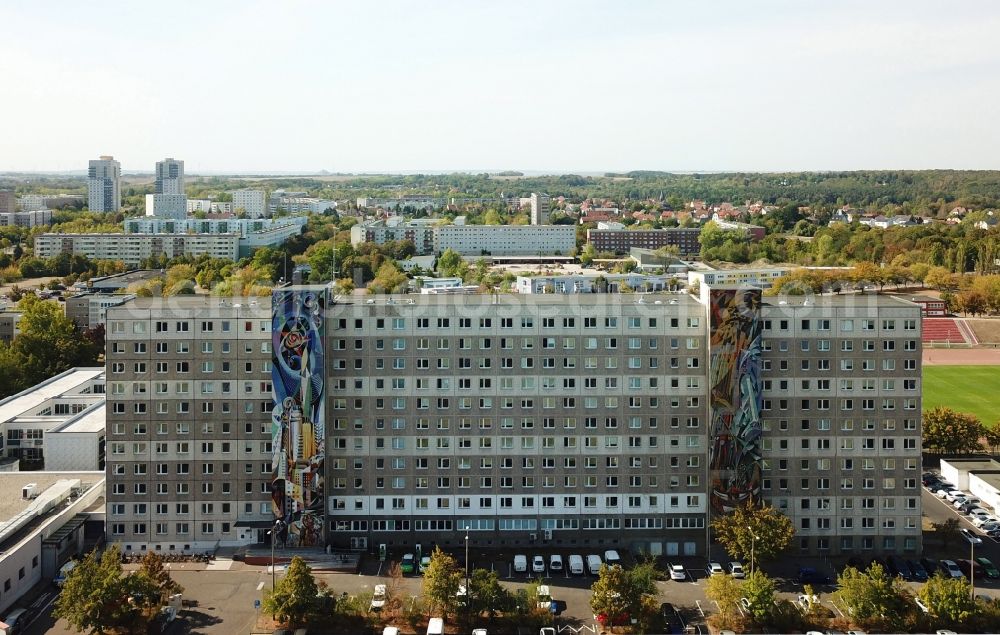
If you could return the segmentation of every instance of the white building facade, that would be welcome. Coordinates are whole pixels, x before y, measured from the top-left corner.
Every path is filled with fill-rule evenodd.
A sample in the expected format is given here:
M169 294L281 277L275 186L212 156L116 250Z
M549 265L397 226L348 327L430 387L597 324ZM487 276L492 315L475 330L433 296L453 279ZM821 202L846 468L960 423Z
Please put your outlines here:
M231 207L233 211L237 213L242 209L247 218L262 218L270 215L265 196L264 190L248 189L239 189L231 192L233 198Z
M102 156L98 159L89 161L88 172L88 210L95 212L117 212L121 206L120 184L121 170L120 163L111 156Z

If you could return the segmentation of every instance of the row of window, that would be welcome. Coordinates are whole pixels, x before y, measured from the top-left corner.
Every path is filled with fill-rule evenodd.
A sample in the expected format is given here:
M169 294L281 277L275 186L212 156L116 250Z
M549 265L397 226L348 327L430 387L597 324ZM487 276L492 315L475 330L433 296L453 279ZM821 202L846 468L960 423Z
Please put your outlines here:
M862 391L875 391L881 386L881 390L888 391L896 390L898 386L907 391L917 391L917 379L909 379L883 378L879 387L879 380L872 378L857 379L849 378L840 378L838 385L839 391L849 391L858 389ZM831 390L833 380L827 379L800 379L799 384L799 390ZM791 380L768 380L763 380L763 390L770 390L775 389L784 391L790 389Z
M208 333L215 332L218 323L218 332L227 333L242 329L242 332L255 332L255 327L258 332L269 332L271 328L271 320L254 321L246 320L241 323L228 320L213 321L209 320L203 320L198 323L201 333ZM131 333L140 334L149 332L162 333L176 332L183 333L192 331L192 322L187 320L181 320L173 322L159 320L154 322L140 321L131 321ZM127 332L127 321L114 320L109 322L109 331L113 334L123 334Z
M866 431L876 430L878 426L878 420L869 418L860 420L858 429ZM913 431L917 430L918 422L916 418L902 419L902 430ZM855 431L855 419L842 419L840 423L840 430L846 432ZM823 418L816 420L816 429L822 431L831 430L831 419ZM884 431L892 431L896 429L896 419L882 419L882 426ZM762 428L766 433L775 428L772 419L762 419ZM776 428L781 431L789 431L789 422L785 418L777 421ZM809 431L812 425L812 419L800 419L800 430ZM787 440L779 440L779 443L787 443ZM765 443L772 439L764 439Z
M491 489L498 486L502 489L511 489L516 486L529 489L538 486L545 488L556 488L556 477L548 476L537 478L533 476L521 476L517 482L513 477L479 476L479 487L483 489ZM601 483L601 477L595 475L563 476L561 486L565 488L595 488L601 486L608 488L616 488L624 485L625 479L617 475L606 475ZM331 477L328 482L332 490L355 489L365 489L365 482L363 478L354 478L351 486L347 477ZM375 489L383 489L388 485L392 489L408 489L408 477L375 477L374 482ZM660 477L655 475L633 475L628 477L628 487L659 487ZM468 489L473 487L473 477L460 476L454 479L455 486L459 489ZM701 482L700 475L689 474L683 477L685 487L698 487ZM452 477L437 477L437 487L443 489L452 487ZM428 480L419 476L412 481L416 489L426 489ZM682 476L671 476L669 483L672 488L681 487Z
M841 319L839 323L840 332L854 332L856 325L860 331L875 331L880 320L868 318L852 319ZM822 331L830 331L834 320L824 318L818 319L809 318L799 320L799 329L803 331L815 330ZM881 320L881 330L896 330L897 322L901 323L902 330L909 331L917 330L919 319L901 319L887 318ZM764 319L763 324L764 330L774 330L775 323L779 330L789 330L791 326L791 320L787 319Z
M172 428L179 434L189 434L192 428L190 422L185 421L174 424L165 422L156 422L155 427L156 434L161 435L169 434ZM215 434L217 430L222 434L231 434L233 427L231 422L225 421L220 422L210 421L202 421L200 425L201 434ZM132 433L136 435L146 435L152 427L145 422L134 422L132 426ZM111 429L113 435L125 435L127 424L123 422L112 422ZM243 424L245 434L253 434L254 423L247 422ZM270 435L270 423L260 424L260 433Z
M152 402L154 407L150 409L150 404L145 401L132 402L132 408L128 409L126 401L112 401L110 410L112 414L121 415L125 414L130 410L133 414L142 415L152 412L159 414L169 414L171 410L171 403L176 414L187 414L193 412L190 401L161 400ZM224 401L219 403L217 408L214 401L200 401L200 409L203 414L216 413L227 414L233 412L230 402ZM270 413L273 409L273 401L259 401L258 406L258 413ZM242 410L243 414L251 414L255 412L254 402L250 400L243 400ZM262 386L260 392L270 392L270 382L267 382L269 388L265 391ZM244 392L255 394L251 387Z
M173 473L180 475L191 475L191 464L186 462L176 462L174 463L155 463L155 473L159 476L168 476L171 472L171 466L173 466ZM146 462L133 463L133 474L139 476L147 475L149 466ZM117 463L112 465L110 473L114 476L124 476L126 472L126 464ZM273 467L271 461L259 463L259 474L269 475L273 474ZM202 475L213 475L216 471L214 463L201 463ZM226 475L232 473L232 463L221 463L221 474ZM244 463L244 473L248 475L253 474L253 463Z
M830 371L832 366L830 359L801 359L799 369L803 371L811 370L813 360L815 362L815 369L819 371ZM840 359L840 371L851 372L855 370L857 360L852 358ZM876 359L861 359L860 369L864 371L877 371ZM903 371L917 371L917 359L903 359ZM882 370L896 370L896 359L883 359ZM790 370L791 365L787 359L778 360L777 370L786 371ZM766 371L772 370L773 366L772 360L765 358L762 362L762 369Z
M191 341L175 341L173 345L173 354L191 354ZM146 354L150 349L147 341L132 341L131 352L137 354ZM113 354L125 354L129 349L127 342L113 341L110 347ZM158 354L171 354L171 342L155 342L153 349ZM209 354L214 352L215 342L202 342L201 352ZM223 341L219 343L219 351L225 355L232 351L231 342ZM260 340L259 347L261 353L270 354L270 340ZM244 342L244 354L251 354L255 353L255 346L253 342Z
M169 454L172 450L178 454L191 454L192 443L185 441L175 442L157 442L153 444L156 455ZM252 453L256 451L266 454L272 453L272 441L248 442L244 446L245 453ZM127 443L116 441L109 443L112 455L122 455L126 454ZM149 444L145 442L132 442L132 454L144 454L148 452ZM212 454L215 450L215 442L201 442L201 454ZM231 452L231 443L222 441L219 445L220 452L224 454ZM254 443L260 444L255 448ZM210 468L210 464L205 464Z
M539 457L531 456L522 456L518 462L521 469L534 469L538 467L545 469L554 469L558 464L567 469L575 469L582 466L587 469L597 469L601 463L600 457L592 456L585 457L567 456L560 458L548 456ZM393 457L387 462L391 470L406 470L411 459L416 470L429 470L432 460L425 457ZM471 469L474 462L471 457L438 457L432 461L437 470L450 470L453 465L460 470ZM484 456L478 458L479 469L514 469L516 460L512 457L500 457ZM670 456L667 464L672 468L679 468L683 459L687 468L697 468L700 464L700 455L685 455L684 457ZM614 456L605 456L603 462L605 467L614 469L626 464L624 457ZM348 469L349 459L339 457L327 459L329 465L335 471ZM643 457L631 455L626 463L629 468L637 469L643 467ZM650 455L645 457L645 465L649 468L658 468L660 455ZM366 459L358 457L349 460L354 470L364 470ZM386 469L387 459L379 457L375 459L375 469L380 470Z
M851 411L855 409L856 401L860 409L866 411L874 411L879 404L884 411L896 410L897 398L882 398L880 403L877 399L869 398L860 399L846 398L840 399L840 411ZM818 410L831 410L833 404L836 400L821 398L817 399L799 399L798 406L801 411L808 411L814 407ZM788 410L791 400L785 399L774 400L765 398L763 402L763 411L774 410L776 404L778 410ZM901 399L902 410L917 410L919 399L915 397Z
M459 328L470 329L475 325L479 328L493 328L494 321L500 329L523 328L535 328L536 320L535 316L523 316L519 318L500 318L482 317L477 319L440 317L436 318L410 318L417 329L440 328L451 328L453 323ZM600 324L605 328L619 328L619 324L623 324L629 328L643 328L643 318L639 317L620 318L616 316L601 317L583 317L578 320L583 328L598 328ZM544 317L536 321L543 328L576 328L578 317ZM387 325L393 330L405 330L407 318L396 317L392 318L375 318L375 330L387 329ZM688 328L700 328L701 317L672 318L664 318L664 324L672 328L679 328L682 323ZM659 317L646 318L646 328L659 328ZM341 330L348 329L348 318L339 318L334 328ZM353 323L354 330L364 330L365 321L360 318L354 318Z
M184 482L175 482L173 487L175 495L191 495L190 483ZM126 483L122 482L111 483L111 494L119 496L126 494ZM132 483L133 495L146 495L150 492L146 483ZM169 483L157 482L155 489L155 495L169 495L171 488ZM215 494L215 482L201 482L201 494ZM262 481L256 490L263 495L270 496L272 484L268 481ZM231 495L233 490L230 482L221 482L219 493L223 495ZM252 482L244 482L244 494L252 495L255 489ZM263 503L260 509L264 509Z
M584 409L609 408L619 408L624 401L618 396L608 396L603 398L593 397L584 397L580 399ZM512 409L519 404L522 409L536 408L536 399L532 397L524 397L519 399L512 397L498 397L497 401L500 409ZM460 409L471 409L477 401L480 409L492 408L493 398L458 397L454 399L455 406ZM577 398L560 398L551 397L538 399L537 403L543 408L555 408L559 405L564 408L576 408ZM690 396L685 398L677 397L662 398L664 402L669 401L670 408L680 408L682 403L688 408L699 408L701 403L699 396ZM393 397L388 400L392 410L407 410L408 397ZM426 410L430 408L433 399L427 397L414 397L412 402L416 410ZM439 397L433 400L436 409L443 410L452 408L452 397ZM336 397L333 401L334 410L346 410L348 406L348 398ZM661 407L661 397L648 397L648 408L654 409ZM642 407L642 397L630 397L626 403L635 408ZM386 399L379 397L374 399L374 409L381 410L386 408ZM351 403L356 411L364 409L364 398L354 398Z
M535 429L537 418L528 416L517 419L513 417L498 417L495 422L493 417L459 417L454 420L455 427L460 430L469 430L476 428L483 430L492 430L495 423L499 429ZM421 417L414 420L414 427L418 430L449 430L452 425L452 417L439 417L432 422L431 418ZM544 429L556 429L558 421L563 429L576 429L579 420L575 417L558 418L553 417L542 417L539 426ZM627 416L621 423L631 429L640 429L644 426L654 429L658 427L659 417ZM406 417L396 417L388 420L388 427L394 430L404 430L408 426ZM583 417L582 428L595 429L602 425L602 419L598 417ZM615 429L619 427L619 420L617 416L604 416L603 427L607 429ZM333 421L331 428L340 431L348 429L348 419L338 418ZM687 428L697 428L700 424L700 418L696 416L689 416L682 419ZM376 430L387 429L387 420L383 418L376 418L373 423ZM669 417L669 426L673 428L681 427L682 417ZM353 420L353 430L364 430L364 420L359 418Z
M857 460L850 458L842 458L841 463L841 470L850 471L858 468L867 471L876 469L876 461L872 458L864 458ZM820 471L827 471L832 469L833 461L827 457L817 459L799 459L799 471L809 471L811 466ZM896 470L896 458L882 458L882 465L880 469L887 470ZM778 459L776 463L776 470L783 471L789 470L789 459ZM773 460L763 459L763 469L770 472L775 466ZM905 470L916 470L916 459L907 459L905 463Z
M173 372L182 374L191 372L191 365L190 361L178 361L173 364ZM146 374L149 364L144 361L133 362L131 369L131 374ZM201 361L200 373L215 373L217 368L215 361ZM171 362L156 362L154 366L156 374L162 374L171 372ZM124 374L126 370L126 362L111 362L110 369L112 374ZM227 373L232 372L232 364L228 361L221 361L218 366L218 372ZM257 372L270 373L272 369L270 361L261 361L257 368ZM244 372L249 374L254 372L254 362L244 362Z
M525 436L523 437L500 437L496 447L502 450L512 450L518 447L525 450L540 448L575 450L580 447L591 450L617 450L622 447L620 436L610 436L562 437L560 442L554 437L543 437ZM432 448L443 450L451 450L453 441L453 437L434 437L433 442L427 437L412 438L413 446L418 450L428 450ZM349 445L355 450L366 450L366 437L355 437L350 445L347 438L336 438L327 440L334 450L347 450ZM394 450L405 450L408 445L407 437L394 437L387 443L384 437L376 437L374 441L374 449L383 450L389 446ZM682 439L686 439L686 447L692 449L701 447L700 436L693 435L684 437L671 436L666 438L668 446L675 448L680 447ZM646 440L646 447L654 448L660 445L658 436L648 436ZM628 437L629 447L643 447L641 437ZM480 448L494 448L493 443L491 439L488 444L481 445ZM467 447L471 450L471 439Z
M831 490L831 479L827 478L801 478L798 482L798 491L809 491L812 485L818 490ZM840 490L853 490L855 478L851 477L842 477L838 484ZM861 478L860 483L860 489L867 490L876 490L876 478ZM896 478L887 477L882 479L881 488L885 490L894 490L898 487ZM789 490L789 479L777 479L777 489L783 491ZM903 479L904 489L916 489L915 479ZM767 490L772 489L772 479L763 479L762 489Z
M411 531L411 526L413 531L452 531L455 527L471 531L494 531L499 523L500 530L536 531L539 527L544 530L577 530L581 528L581 518L509 518L495 519L473 518L457 520L448 519L396 520L371 520L372 531ZM668 516L664 517L624 517L624 529L704 529L705 517ZM338 520L330 520L330 530L340 532L367 532L369 528L369 520ZM608 528L608 520L615 521L619 519L592 519L597 522L584 521L589 529Z
M232 533L232 524L228 522L217 523L204 521L201 525L201 534L206 535L215 534L217 526L220 533L226 535ZM191 524L187 522L174 523L174 535L186 535L191 533ZM171 535L170 528L170 523L154 523L154 535ZM126 523L111 523L111 533L115 536L126 536ZM147 531L147 523L138 522L132 524L132 535L145 535Z

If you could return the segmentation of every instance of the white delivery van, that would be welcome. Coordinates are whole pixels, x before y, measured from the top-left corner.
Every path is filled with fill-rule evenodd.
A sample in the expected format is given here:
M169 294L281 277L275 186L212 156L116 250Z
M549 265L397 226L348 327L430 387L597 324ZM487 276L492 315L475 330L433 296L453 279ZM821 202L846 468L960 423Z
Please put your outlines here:
M73 560L69 560L61 567L54 580L57 586L62 587L68 575L77 565L77 561Z
M426 632L426 635L444 635L444 622L443 618L436 617L434 618L430 618Z
M600 556L593 554L589 554L586 559L588 571L593 575L597 575L599 574L602 563Z
M621 565L621 558L616 550L606 550L604 556L604 561L610 566Z
M527 571L527 559L526 555L515 555L513 565L514 563L514 571L518 573L522 573Z
M570 573L574 575L583 575L585 571L584 566L583 556L574 554L569 556L568 563Z

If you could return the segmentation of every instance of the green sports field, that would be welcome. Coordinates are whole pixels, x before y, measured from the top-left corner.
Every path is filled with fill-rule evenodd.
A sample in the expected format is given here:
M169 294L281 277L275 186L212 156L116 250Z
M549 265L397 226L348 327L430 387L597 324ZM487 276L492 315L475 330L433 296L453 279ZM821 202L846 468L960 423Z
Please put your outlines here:
M923 409L928 410L937 406L944 406L960 412L975 414L984 424L992 426L1000 417L1000 366L980 366L936 365L923 367Z

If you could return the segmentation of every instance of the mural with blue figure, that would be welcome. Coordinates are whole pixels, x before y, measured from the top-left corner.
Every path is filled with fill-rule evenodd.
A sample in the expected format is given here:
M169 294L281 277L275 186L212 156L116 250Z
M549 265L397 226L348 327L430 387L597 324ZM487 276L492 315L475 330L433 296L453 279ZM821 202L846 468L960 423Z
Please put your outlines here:
M325 446L324 324L323 318L328 299L326 288L300 288L276 289L272 294L272 379L274 394L271 429L273 456L272 505L275 517L285 522L283 542L292 546L310 546L320 544L323 531L323 490Z
M760 319L761 291L756 289L713 289L710 294L709 307L711 334L709 340L710 374L710 416L709 457L711 476L710 504L713 511L725 513L750 501L759 502L761 493L761 465L760 440L762 435L761 412L763 404L761 377L762 326Z

